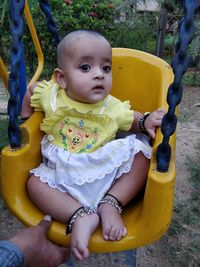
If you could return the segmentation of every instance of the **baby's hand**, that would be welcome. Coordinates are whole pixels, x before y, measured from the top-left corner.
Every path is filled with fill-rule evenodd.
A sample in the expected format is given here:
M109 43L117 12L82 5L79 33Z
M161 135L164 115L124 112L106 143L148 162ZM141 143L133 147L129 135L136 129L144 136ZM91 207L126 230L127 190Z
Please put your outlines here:
M151 113L150 114L146 119L144 123L144 126L146 130L150 136L150 137L154 139L155 138L156 128L160 126L161 126L162 119L165 114L165 112L162 108L158 109Z

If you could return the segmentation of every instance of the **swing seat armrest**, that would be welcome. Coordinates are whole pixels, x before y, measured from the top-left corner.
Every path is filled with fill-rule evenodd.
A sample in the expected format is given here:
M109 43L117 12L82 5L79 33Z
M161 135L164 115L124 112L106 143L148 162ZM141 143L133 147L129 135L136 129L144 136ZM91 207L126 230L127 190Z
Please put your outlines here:
M1 187L2 195L5 201L10 209L24 224L29 225L33 225L37 224L38 220L43 216L41 211L38 219L38 210L32 211L33 203L29 200L26 189L26 182L29 176L29 170L39 165L41 161L40 144L43 134L40 130L39 126L43 118L43 112L34 112L32 116L24 123L20 126L22 135L22 146L18 149L12 149L9 145L4 148L1 153ZM31 212L29 213L29 209Z

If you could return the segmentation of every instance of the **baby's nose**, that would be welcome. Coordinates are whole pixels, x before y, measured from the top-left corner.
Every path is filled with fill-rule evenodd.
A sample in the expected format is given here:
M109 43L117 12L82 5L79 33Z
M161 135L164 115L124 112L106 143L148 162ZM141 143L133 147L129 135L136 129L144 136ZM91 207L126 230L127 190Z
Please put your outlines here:
M95 71L95 78L100 79L102 79L104 76L104 74L101 68L96 68Z

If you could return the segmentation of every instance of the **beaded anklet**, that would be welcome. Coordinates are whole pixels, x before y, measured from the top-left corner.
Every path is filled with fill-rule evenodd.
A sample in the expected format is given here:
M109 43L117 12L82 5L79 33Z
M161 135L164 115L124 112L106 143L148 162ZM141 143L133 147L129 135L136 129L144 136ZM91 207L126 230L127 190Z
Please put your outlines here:
M122 205L120 201L114 196L110 194L106 194L104 198L101 200L100 201L98 206L100 206L102 204L107 203L107 204L112 206L116 208L121 215L122 209Z
M86 214L89 215L95 213L97 213L97 209L96 207L92 207L82 206L76 210L72 215L69 220L67 224L66 233L67 234L71 233L72 227L74 223L78 217L83 217L85 213Z

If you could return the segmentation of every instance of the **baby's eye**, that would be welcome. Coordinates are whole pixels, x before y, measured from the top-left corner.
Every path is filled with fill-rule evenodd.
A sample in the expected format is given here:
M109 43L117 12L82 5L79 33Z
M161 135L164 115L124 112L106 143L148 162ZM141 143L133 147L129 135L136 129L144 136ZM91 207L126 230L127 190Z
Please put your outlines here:
M90 65L86 64L84 64L80 66L80 69L85 72L88 72L90 69L91 68Z
M107 65L105 65L104 67L103 65L103 70L105 73L109 73L111 70L111 66Z

